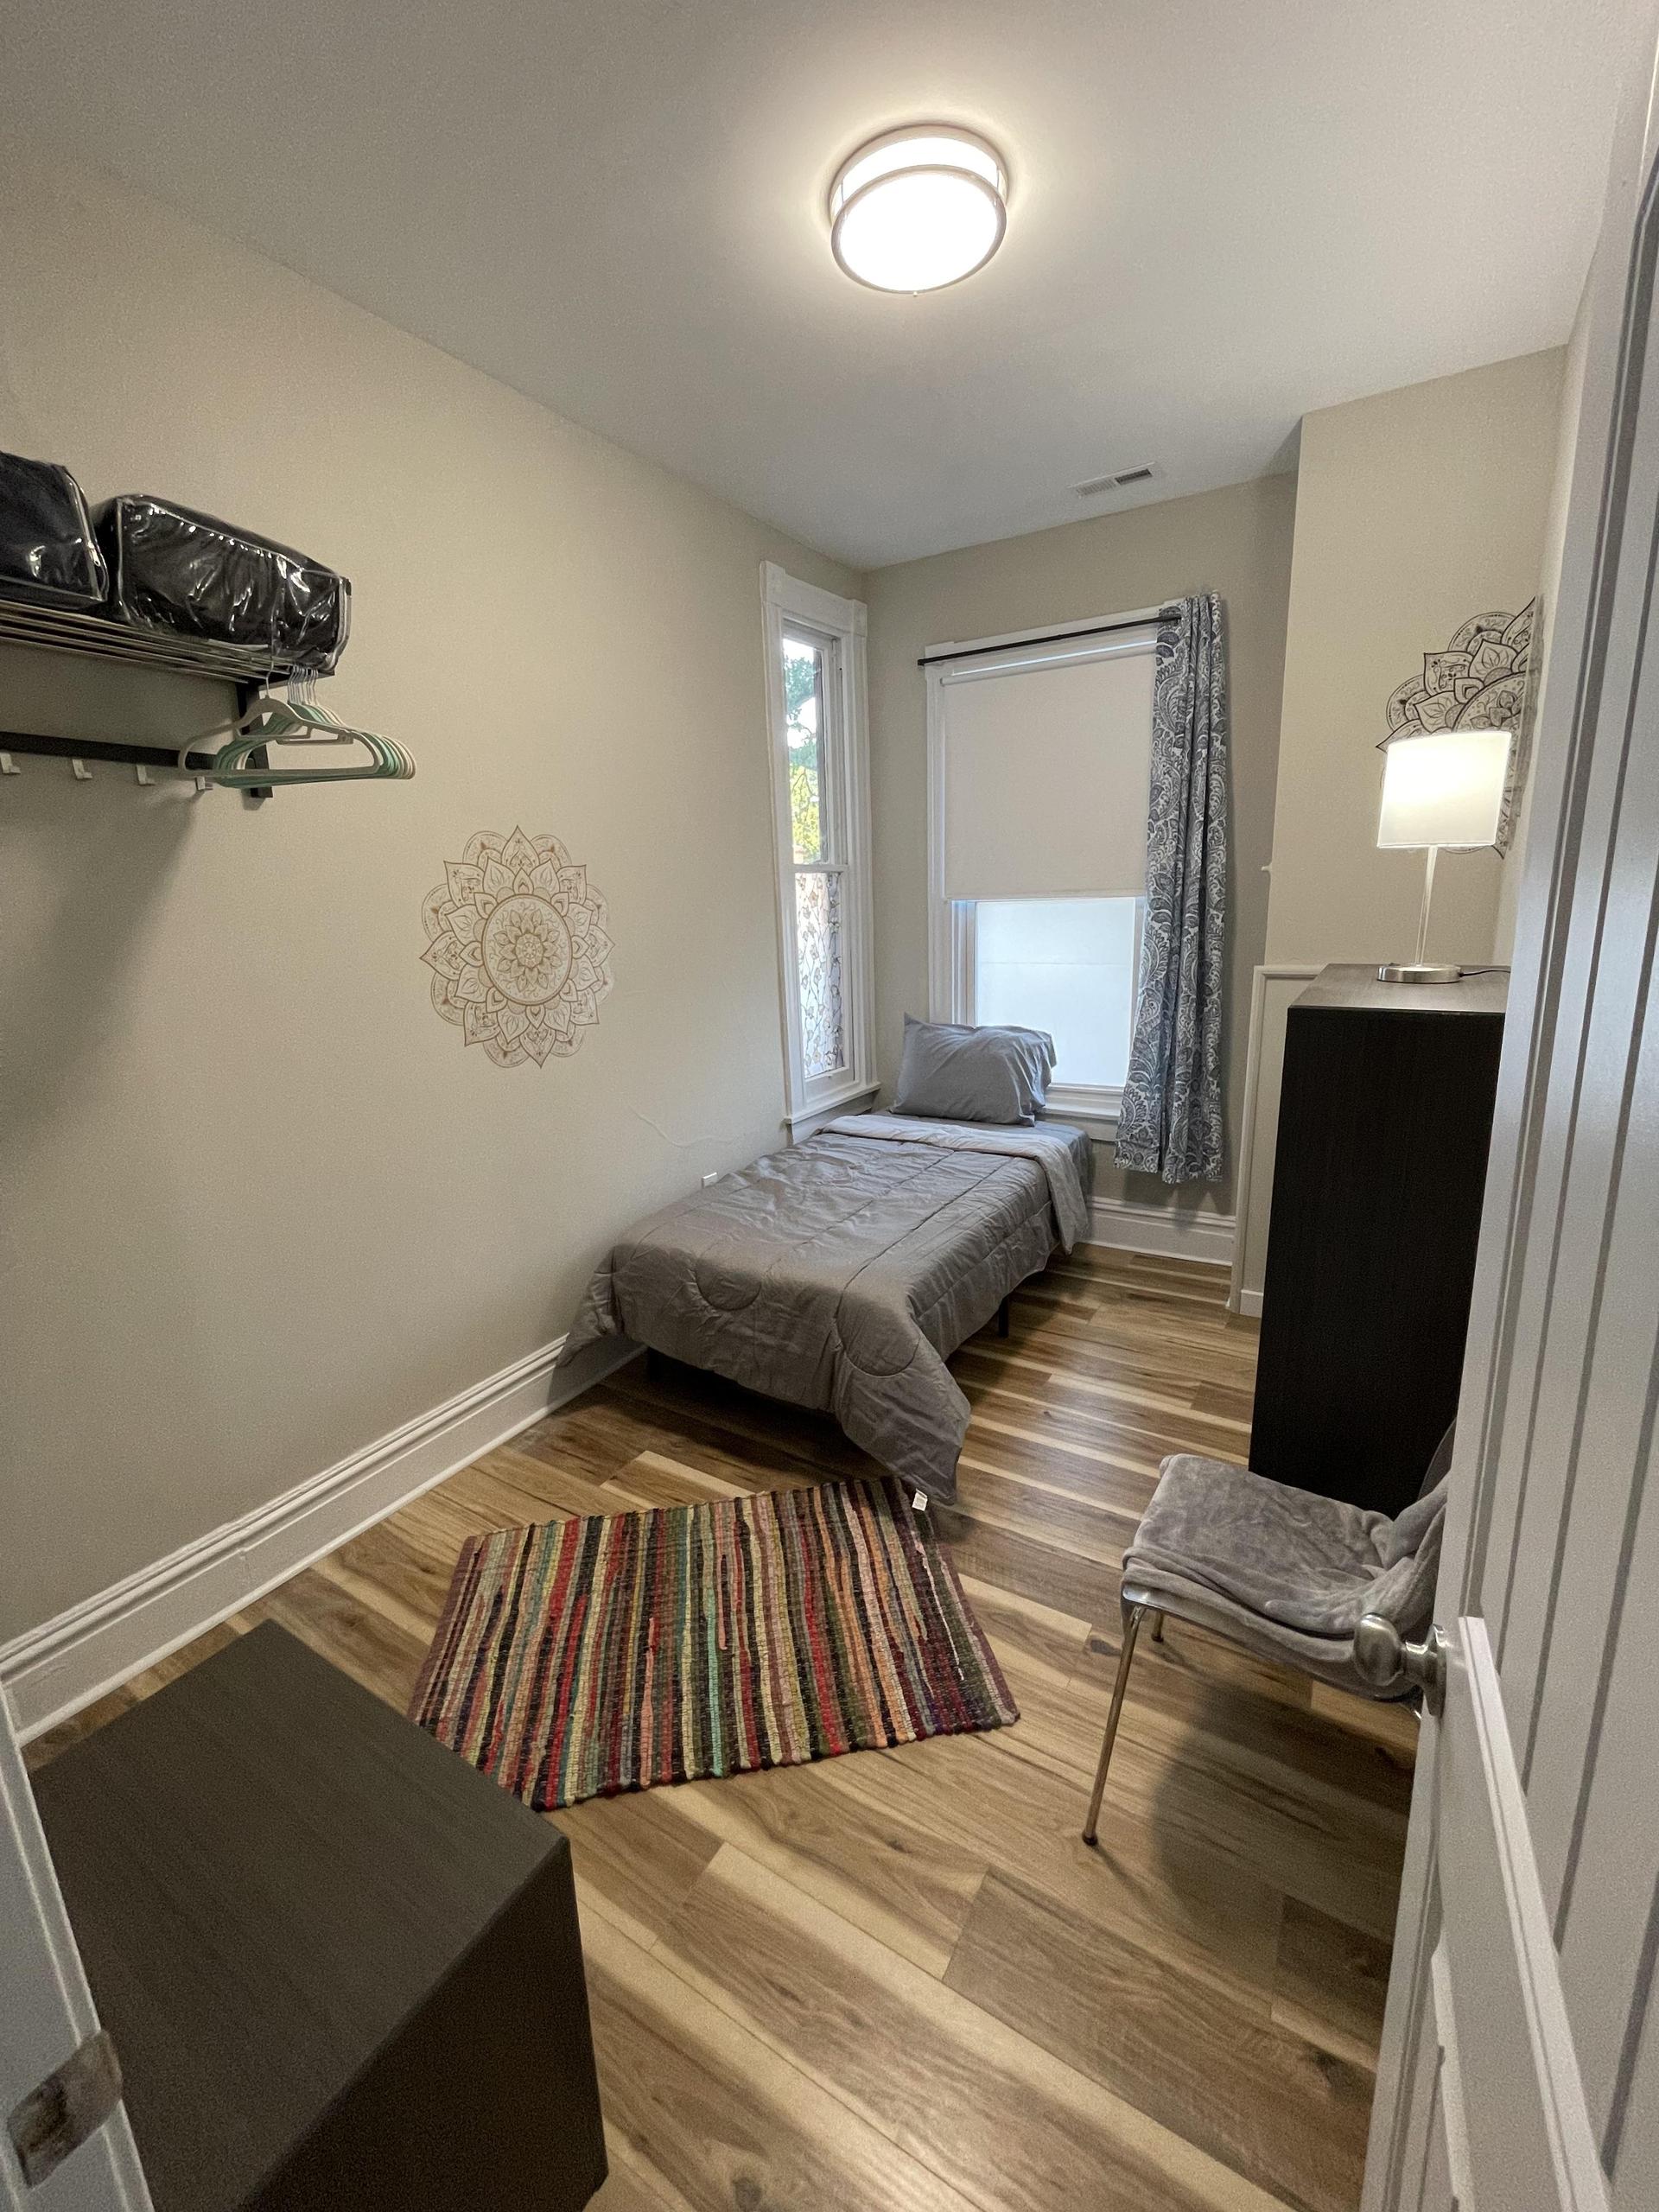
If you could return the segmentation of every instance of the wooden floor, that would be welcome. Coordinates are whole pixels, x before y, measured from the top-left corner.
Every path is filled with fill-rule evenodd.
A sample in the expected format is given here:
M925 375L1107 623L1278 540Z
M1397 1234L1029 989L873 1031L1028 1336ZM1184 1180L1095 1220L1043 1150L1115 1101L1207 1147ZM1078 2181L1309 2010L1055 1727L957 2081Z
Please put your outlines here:
M1023 1713L1013 1728L590 1804L557 1816L574 1845L613 2168L600 2212L1236 2212L1280 2205L1334 2212L1357 2205L1409 1785L1412 1721L1267 1668L1179 1625L1138 1656L1096 1853L1077 1838L1117 1649L1117 1564L1166 1451L1184 1447L1242 1460L1247 1446L1255 1329L1225 1315L1219 1270L1097 1251L1052 1268L1016 1298L1010 1339L982 1334L951 1363L976 1410L960 1468L961 1508L940 1522ZM274 1618L394 1704L406 1702L462 1538L487 1527L715 1497L869 1466L826 1422L770 1407L681 1368L650 1377L639 1362L387 1520L33 1748L41 1758L260 1618Z

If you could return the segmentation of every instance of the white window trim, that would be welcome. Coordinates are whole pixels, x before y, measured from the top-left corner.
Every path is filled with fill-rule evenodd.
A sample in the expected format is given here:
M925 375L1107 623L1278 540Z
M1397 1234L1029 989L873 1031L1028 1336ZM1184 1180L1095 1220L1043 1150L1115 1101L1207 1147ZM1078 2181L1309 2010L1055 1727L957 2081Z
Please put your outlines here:
M1007 671L1011 666L1052 664L1054 661L1116 658L1156 651L1157 610L1151 610L1144 630L1091 638L1086 633L1127 620L1122 616L1105 616L976 639L945 641L926 646L926 656L973 653L981 657L973 664L952 665L946 660L925 669L929 886L929 1015L935 1021L957 1021L969 1019L974 969L974 917L971 904L944 897L945 761L944 702L945 683ZM1108 1137L1116 1134L1122 1096L1121 1087L1057 1084L1051 1089L1047 1103L1057 1116ZM1138 976L1143 912L1137 917L1135 962ZM988 649L1008 647L1006 659ZM1078 644L1069 647L1065 639L1075 635Z
M786 1120L795 1138L874 1095L874 949L867 688L867 611L864 605L792 577L776 563L766 563L761 572L768 747L772 788ZM801 1065L793 854L785 720L782 640L793 625L830 640L824 679L835 688L830 713L842 735L836 773L845 850L844 869L842 991L849 1065L828 1077L807 1080Z

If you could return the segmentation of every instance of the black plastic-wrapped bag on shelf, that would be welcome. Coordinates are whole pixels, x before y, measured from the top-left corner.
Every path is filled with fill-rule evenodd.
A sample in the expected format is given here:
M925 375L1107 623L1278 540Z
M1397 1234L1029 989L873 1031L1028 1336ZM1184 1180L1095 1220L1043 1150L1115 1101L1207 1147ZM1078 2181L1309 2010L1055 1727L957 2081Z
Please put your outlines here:
M297 668L327 673L336 666L350 631L350 586L347 579L293 550L210 517L150 495L123 495L100 504L96 515L97 533L111 572L113 610L132 625L258 649L268 654L273 671Z
M108 575L84 497L73 474L63 466L0 452L0 596L62 608L88 610L101 607L108 594Z

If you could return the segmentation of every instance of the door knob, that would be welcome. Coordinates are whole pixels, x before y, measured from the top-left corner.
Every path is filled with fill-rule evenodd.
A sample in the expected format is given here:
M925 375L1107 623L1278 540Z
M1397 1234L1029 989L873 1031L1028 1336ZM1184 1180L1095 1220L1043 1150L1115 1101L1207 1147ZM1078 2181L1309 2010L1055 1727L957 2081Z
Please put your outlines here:
M1371 1687L1386 1693L1412 1683L1421 1691L1424 1706L1430 1713L1438 1716L1443 1707L1446 1669L1446 1643L1439 1625L1432 1624L1421 1643L1403 1641L1394 1624L1378 1614L1365 1614L1359 1622L1354 1634L1353 1654L1357 1670Z

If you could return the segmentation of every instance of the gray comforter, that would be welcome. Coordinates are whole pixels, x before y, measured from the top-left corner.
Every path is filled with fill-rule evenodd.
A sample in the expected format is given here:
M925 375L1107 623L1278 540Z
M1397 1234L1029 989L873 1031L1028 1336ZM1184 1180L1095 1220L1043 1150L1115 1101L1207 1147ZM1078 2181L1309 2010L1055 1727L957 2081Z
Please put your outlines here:
M864 1114L848 1117L637 1224L616 1245L593 1278L561 1357L615 1333L774 1397L834 1414L847 1435L906 1480L939 1499L950 1499L970 1408L945 1366L945 1356L992 1317L1008 1291L1085 1232L1092 1149L1084 1132L1054 1123L1006 1129Z

